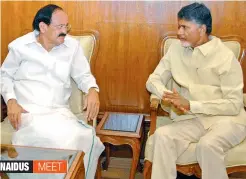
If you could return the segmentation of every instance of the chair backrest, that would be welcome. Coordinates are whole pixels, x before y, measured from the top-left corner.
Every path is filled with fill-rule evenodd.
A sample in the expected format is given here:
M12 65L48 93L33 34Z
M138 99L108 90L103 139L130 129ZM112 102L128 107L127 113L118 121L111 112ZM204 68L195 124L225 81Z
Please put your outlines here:
M238 59L242 66L244 77L244 93L246 93L246 54L246 49L245 51L246 44L244 40L241 37L237 36L221 36L223 37L219 37L229 49L231 49L235 55L236 58ZM160 45L159 59L161 59L166 53L171 44L175 41L178 41L177 36L172 33L168 33L168 35L165 35L161 38Z
M231 50L232 50L236 58L241 62L241 60L244 58L241 58L243 54L242 55L243 49L240 43L242 40L240 38L236 37L229 36L227 37L220 37L226 46ZM167 36L162 40L161 47L161 56L164 56L168 50L168 49L173 42L178 41L179 41L176 36Z
M92 71L96 60L99 46L99 33L95 31L73 31L71 34L71 36L77 39L80 43L84 52L84 54L90 64ZM82 91L78 89L73 79L71 79L72 83L72 94L69 100L69 104L72 112L77 116L83 113L83 105L85 97L85 95Z

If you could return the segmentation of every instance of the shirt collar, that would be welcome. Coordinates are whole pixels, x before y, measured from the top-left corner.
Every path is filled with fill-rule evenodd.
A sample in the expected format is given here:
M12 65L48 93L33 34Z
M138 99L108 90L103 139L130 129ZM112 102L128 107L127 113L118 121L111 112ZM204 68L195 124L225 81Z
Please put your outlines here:
M217 44L218 40L219 39L214 36L209 36L209 41L195 48L199 49L204 56L208 55L209 53L213 51Z
M30 33L29 37L25 40L25 44L36 43L38 43L37 38L38 34L39 36L39 31L35 30L34 31ZM60 45L66 45L64 46L69 47L69 43L67 39L67 36L66 36L63 44ZM58 47L57 45L56 48Z

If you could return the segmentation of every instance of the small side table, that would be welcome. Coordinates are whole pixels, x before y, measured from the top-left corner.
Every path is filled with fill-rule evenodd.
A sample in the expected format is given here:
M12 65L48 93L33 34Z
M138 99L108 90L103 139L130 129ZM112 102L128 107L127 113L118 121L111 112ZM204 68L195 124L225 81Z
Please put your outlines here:
M108 143L114 145L121 145L126 144L130 146L132 148L133 156L131 168L130 175L129 179L134 179L139 159L141 145L143 126L143 115L139 114L125 113L121 113L105 112L105 113L102 119L96 128L96 130L97 136L101 138L102 143ZM106 146L106 158L109 162L109 147Z

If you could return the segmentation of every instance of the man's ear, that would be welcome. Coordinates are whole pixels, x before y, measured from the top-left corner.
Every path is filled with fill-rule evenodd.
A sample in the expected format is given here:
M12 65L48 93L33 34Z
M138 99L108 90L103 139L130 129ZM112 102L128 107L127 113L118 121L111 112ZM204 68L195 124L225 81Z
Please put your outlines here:
M39 25L40 32L42 33L46 32L48 25L43 22L40 22Z
M202 36L206 34L207 29L206 24L205 26L204 24L200 26L200 36Z

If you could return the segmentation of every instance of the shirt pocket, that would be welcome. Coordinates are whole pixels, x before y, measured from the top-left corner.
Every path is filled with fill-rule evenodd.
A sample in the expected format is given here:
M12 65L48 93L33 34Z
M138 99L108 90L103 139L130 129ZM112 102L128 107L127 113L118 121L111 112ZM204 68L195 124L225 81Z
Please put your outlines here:
M34 61L26 59L27 60L23 60L21 64L20 65L20 66L15 75L15 79L18 78L28 79L33 78L37 76L43 76L47 71L43 65Z
M70 85L70 77L71 67L71 63L67 60L57 60L54 66L54 69L52 70L53 74L54 75L56 79L58 79L64 84Z

